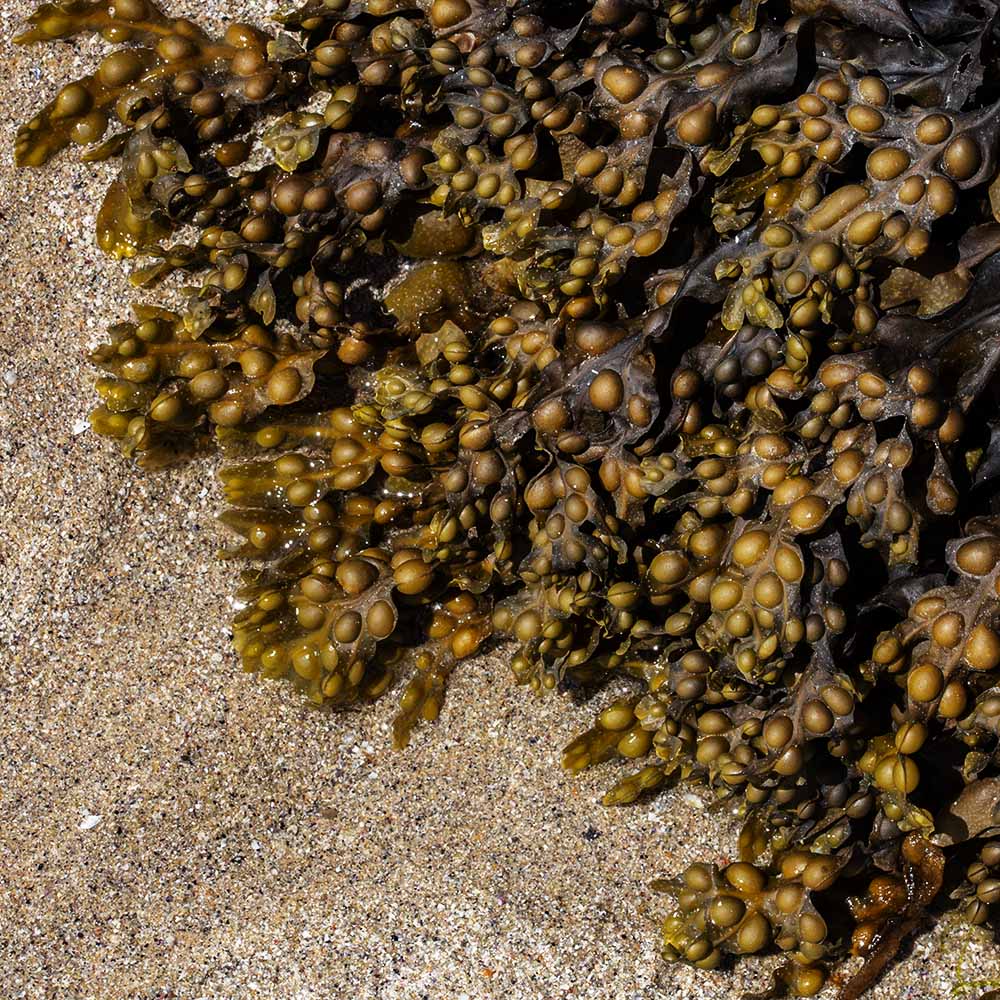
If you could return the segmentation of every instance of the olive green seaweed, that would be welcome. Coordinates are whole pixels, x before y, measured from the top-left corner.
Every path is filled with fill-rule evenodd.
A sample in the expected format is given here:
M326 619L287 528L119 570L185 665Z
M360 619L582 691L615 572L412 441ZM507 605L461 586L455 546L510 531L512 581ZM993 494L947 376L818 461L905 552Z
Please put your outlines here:
M652 885L671 897L661 954L711 970L735 956L773 950L785 955L763 996L815 995L849 954L865 957L860 973L839 976L842 1000L860 997L933 911L949 904L973 924L995 928L1000 911L1000 439L1000 225L994 217L1000 120L1000 41L996 3L745 0L734 8L711 0L310 0L277 11L274 31L233 22L220 38L143 0L60 0L40 6L17 41L29 43L98 35L112 48L92 74L65 86L16 136L17 164L36 168L70 145L119 165L97 217L97 244L112 257L133 259L136 288L172 290L174 309L144 298L91 356L102 371L92 426L150 469L214 443L233 458L221 476L234 557L244 566L232 635L245 670L294 682L318 708L370 701L404 678L393 739L405 747L417 722L438 717L451 672L487 645L506 638L517 683L591 699L613 678L625 689L563 753L570 772L611 760L632 762L604 800L621 806L689 781L740 817L739 861L697 865Z

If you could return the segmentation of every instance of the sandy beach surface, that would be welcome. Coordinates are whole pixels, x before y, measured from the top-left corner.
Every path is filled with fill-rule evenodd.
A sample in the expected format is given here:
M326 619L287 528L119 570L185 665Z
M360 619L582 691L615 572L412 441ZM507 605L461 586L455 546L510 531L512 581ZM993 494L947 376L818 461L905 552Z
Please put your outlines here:
M215 459L147 475L86 429L93 373L85 357L107 325L126 316L130 294L124 267L104 259L94 245L94 215L113 166L79 164L71 152L41 171L15 171L11 158L15 128L62 84L94 67L98 46L88 43L14 49L8 40L33 6L26 0L0 0L0 649L0 990L6 998L358 998L362 1000L694 1000L728 1000L765 981L770 962L743 963L735 973L705 973L661 963L656 939L665 904L647 884L697 858L723 860L735 849L735 825L690 791L676 790L632 809L606 810L598 800L619 772L610 766L570 779L558 766L559 750L613 693L579 708L555 697L539 701L509 681L506 650L479 657L456 675L440 723L420 729L406 752L389 747L395 695L364 711L330 716L307 709L290 690L241 673L229 646L228 623L237 567L214 558L223 541ZM947 921L917 940L908 957L870 995L881 1000L975 998L1000 980L1000 957L983 933ZM271 0L169 0L172 14L263 19Z

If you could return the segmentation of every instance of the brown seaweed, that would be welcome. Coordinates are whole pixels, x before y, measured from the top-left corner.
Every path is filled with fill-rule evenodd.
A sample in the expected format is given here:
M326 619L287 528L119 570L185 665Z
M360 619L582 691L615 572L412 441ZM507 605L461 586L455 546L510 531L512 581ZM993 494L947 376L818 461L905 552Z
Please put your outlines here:
M563 753L570 772L615 759L631 762L604 802L623 805L689 781L741 818L738 862L695 866L653 885L671 897L661 953L706 969L769 948L787 956L764 995L814 995L849 953L866 959L840 995L859 998L936 908L951 902L973 925L996 924L1000 906L1000 514L996 497L1000 339L997 4L936 0L747 0L730 10L713 2L469 0L309 0L277 10L278 31L233 23L220 39L144 0L60 0L40 6L19 42L58 41L93 33L113 47L93 73L67 86L17 134L17 163L36 168L71 144L119 165L97 217L97 244L111 256L135 258L134 285L183 291L173 310L145 298L92 355L103 371L91 424L146 468L212 441L234 457L221 476L233 558L244 564L233 637L245 670L293 682L316 707L342 707L403 686L393 739L405 746L418 722L437 718L451 673L491 642L510 641L513 678L534 690L594 698L612 677L628 686Z

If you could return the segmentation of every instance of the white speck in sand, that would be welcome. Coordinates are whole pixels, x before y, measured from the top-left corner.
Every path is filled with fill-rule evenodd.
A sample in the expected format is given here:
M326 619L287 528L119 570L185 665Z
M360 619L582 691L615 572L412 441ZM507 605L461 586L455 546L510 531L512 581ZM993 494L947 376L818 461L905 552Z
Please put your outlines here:
M102 816L97 814L91 814L87 813L79 823L78 828L81 831L88 831L96 827L102 821Z

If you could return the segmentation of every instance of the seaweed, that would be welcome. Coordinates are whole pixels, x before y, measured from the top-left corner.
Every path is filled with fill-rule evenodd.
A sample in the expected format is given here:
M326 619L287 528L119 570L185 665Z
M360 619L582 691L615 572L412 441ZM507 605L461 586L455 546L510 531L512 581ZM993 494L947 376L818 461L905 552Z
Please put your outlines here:
M142 467L155 468L212 441L234 459L221 473L231 557L244 566L232 634L245 671L292 681L317 708L349 706L402 687L393 740L400 747L440 712L450 676L475 653L507 641L514 680L534 690L595 699L612 678L627 687L563 753L570 772L619 758L633 763L604 799L623 806L688 781L740 816L739 860L724 867L700 863L653 886L670 896L661 954L707 969L768 948L786 955L763 996L814 995L850 953L866 959L840 996L859 998L936 909L950 904L977 926L1000 916L1000 522L995 497L1000 341L998 6L947 0L677 2L311 0L277 10L275 31L233 23L220 39L144 0L59 0L41 5L18 42L63 41L91 32L113 47L93 73L68 85L17 134L16 162L37 168L70 145L119 167L97 216L97 244L111 256L134 259L132 282L144 295L91 357L102 370L92 424ZM162 287L181 293L169 310L152 294Z

